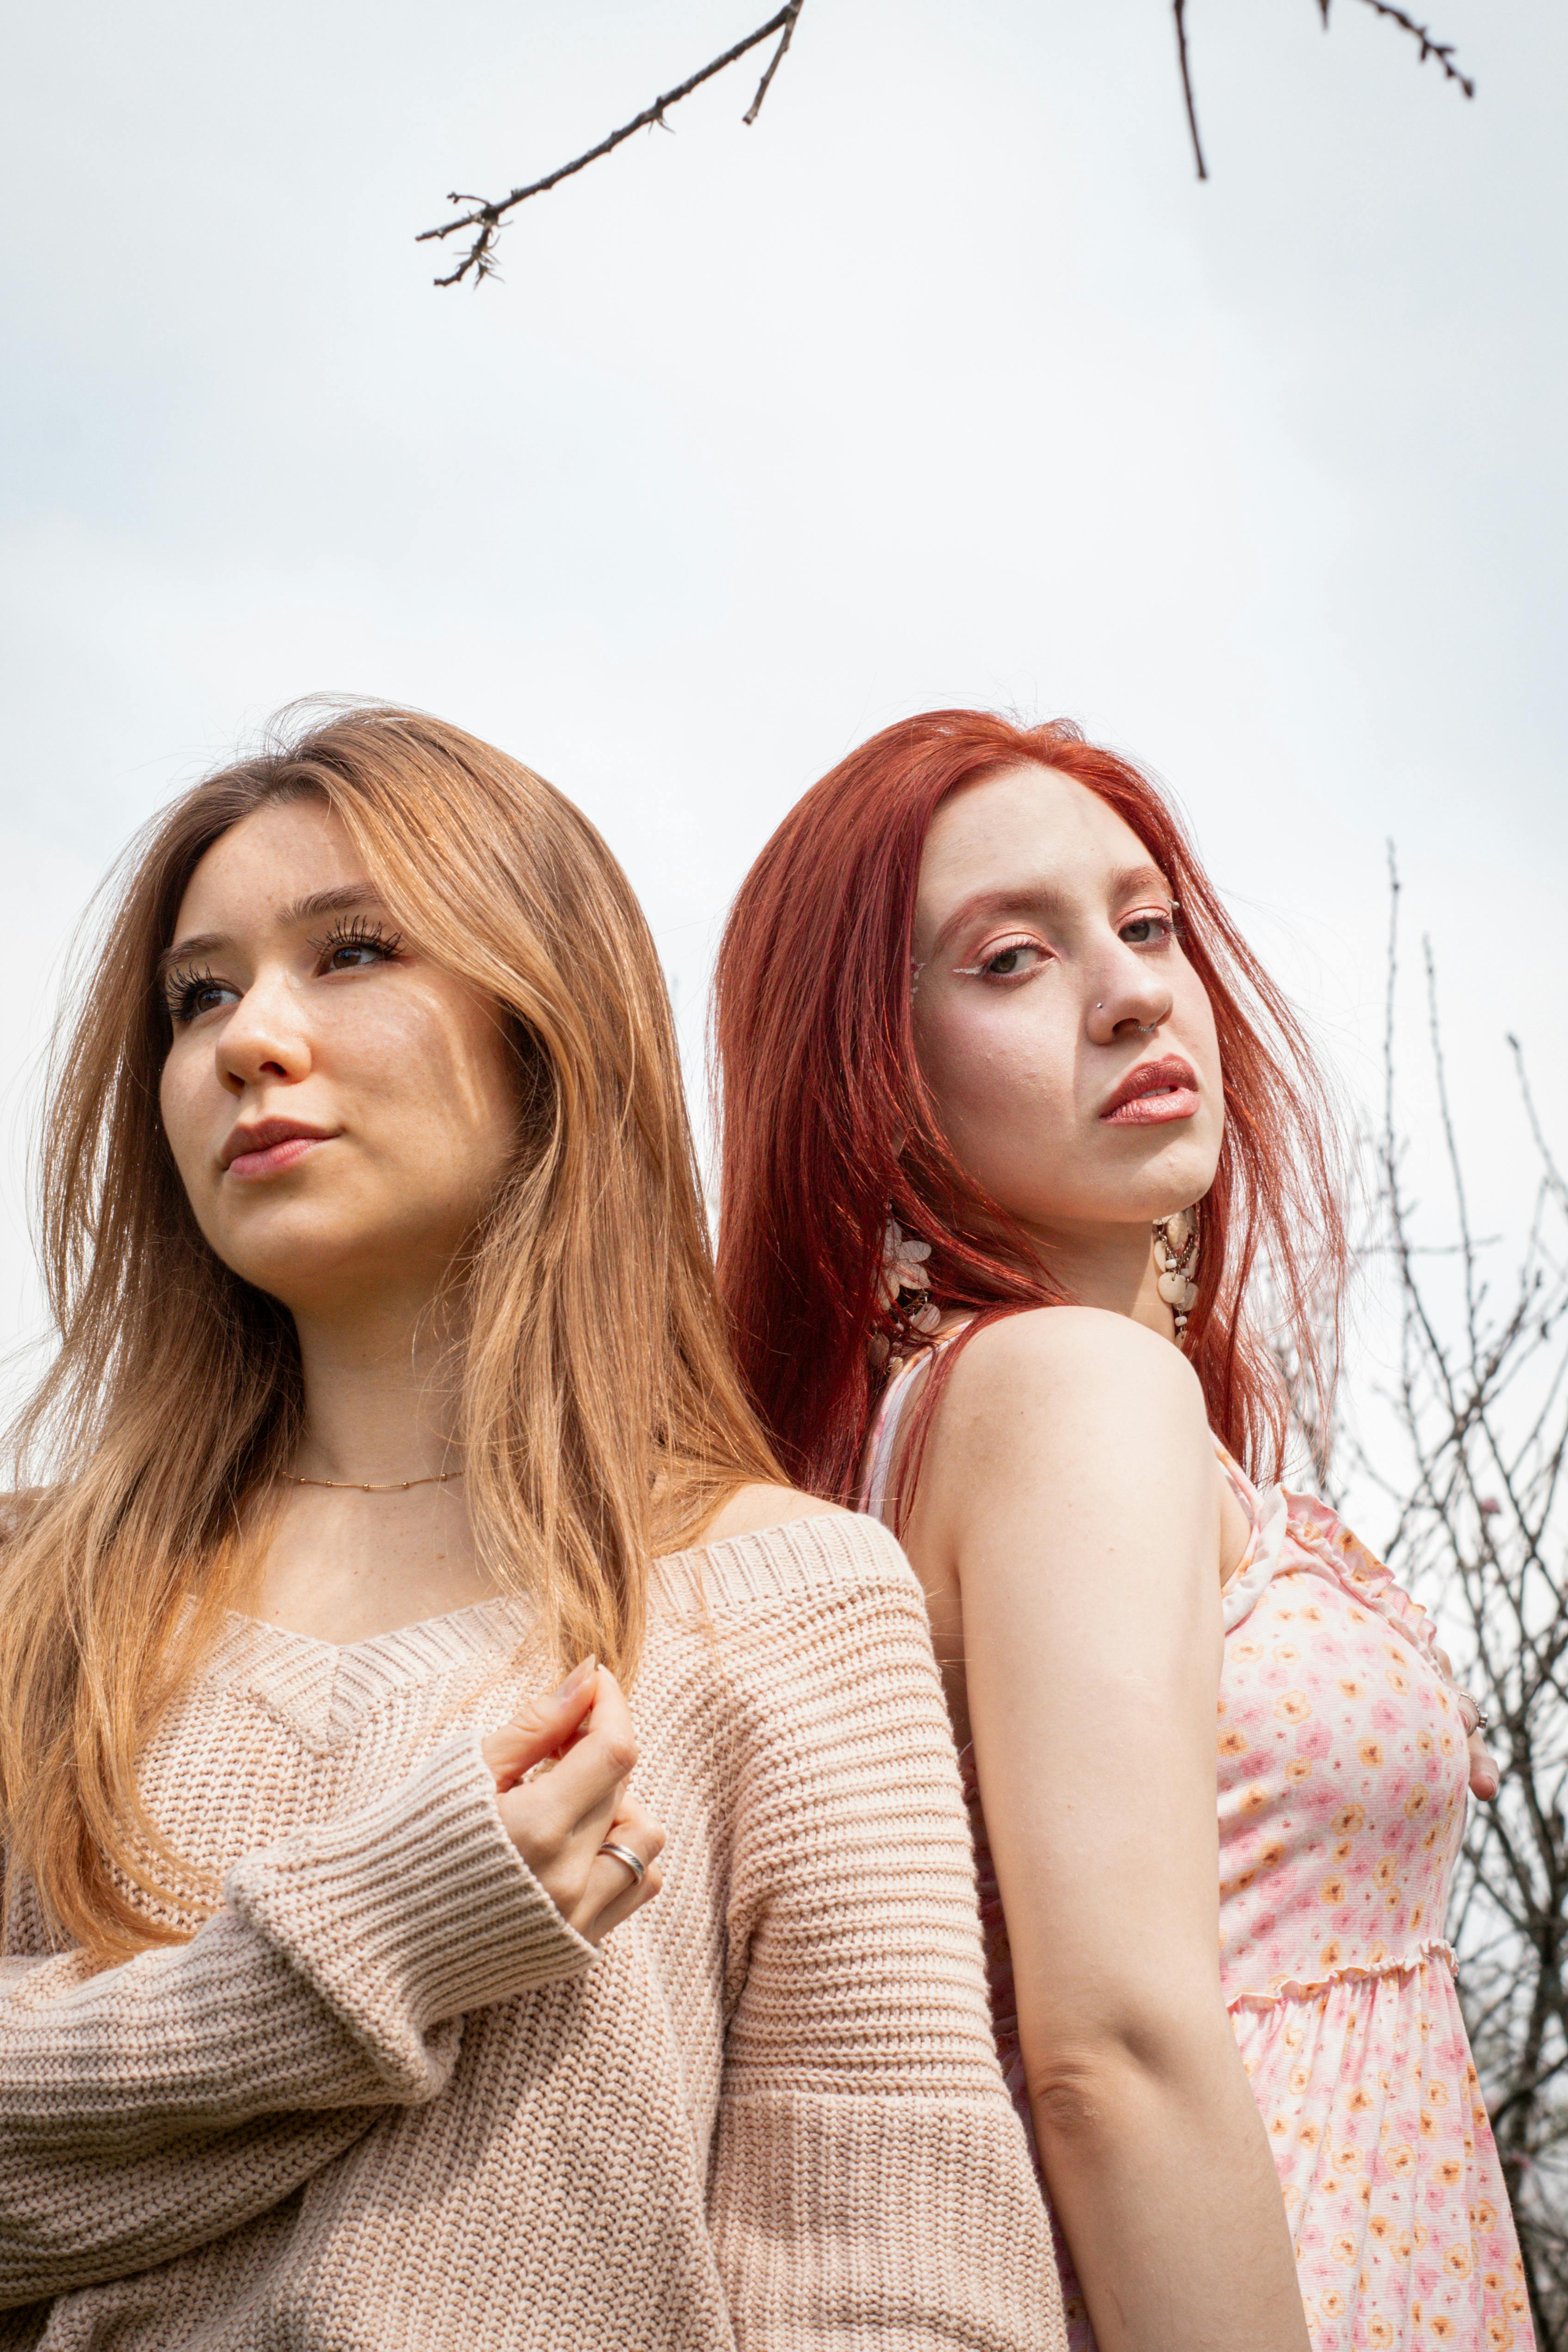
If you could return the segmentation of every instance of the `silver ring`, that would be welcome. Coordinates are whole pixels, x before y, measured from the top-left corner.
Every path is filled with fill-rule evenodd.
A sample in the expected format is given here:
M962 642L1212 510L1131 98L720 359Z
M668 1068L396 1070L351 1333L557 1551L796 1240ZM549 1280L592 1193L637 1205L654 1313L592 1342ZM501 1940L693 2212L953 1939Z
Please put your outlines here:
M1457 1689L1457 1696L1469 1704L1474 1712L1476 1720L1467 1737L1473 1737L1486 1732L1490 1719L1471 1693L1466 1690Z
M607 1855L623 1864L632 1873L634 1883L640 1886L646 1874L647 1865L638 1854L627 1846L614 1842L606 1842L598 1850L600 1853Z

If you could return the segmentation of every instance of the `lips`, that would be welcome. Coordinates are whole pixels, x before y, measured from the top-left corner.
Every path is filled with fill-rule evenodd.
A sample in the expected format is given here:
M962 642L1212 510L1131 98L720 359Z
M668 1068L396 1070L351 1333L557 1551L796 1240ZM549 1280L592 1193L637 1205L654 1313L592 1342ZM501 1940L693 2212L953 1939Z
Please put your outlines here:
M219 1158L229 1175L243 1181L271 1175L295 1165L319 1143L330 1139L329 1131L318 1129L302 1122L281 1118L273 1118L236 1125L226 1140Z
M1115 1089L1099 1117L1106 1123L1144 1126L1192 1118L1200 1107L1197 1076L1190 1064L1179 1055L1167 1055L1133 1069Z

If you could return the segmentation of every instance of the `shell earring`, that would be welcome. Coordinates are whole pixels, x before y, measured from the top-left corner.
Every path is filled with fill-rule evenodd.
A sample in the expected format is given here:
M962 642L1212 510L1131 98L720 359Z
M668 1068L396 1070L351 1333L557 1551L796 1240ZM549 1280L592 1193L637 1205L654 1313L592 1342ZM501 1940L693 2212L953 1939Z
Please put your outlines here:
M930 1297L930 1278L926 1266L932 1245L906 1233L890 1213L884 1231L883 1259L878 1287L878 1304L884 1314L925 1335L938 1329L941 1313Z
M1197 1253L1197 1210L1189 1208L1152 1223L1154 1255L1157 1270L1157 1294L1173 1310L1176 1338L1179 1345L1185 1338L1188 1317L1197 1301L1196 1270Z

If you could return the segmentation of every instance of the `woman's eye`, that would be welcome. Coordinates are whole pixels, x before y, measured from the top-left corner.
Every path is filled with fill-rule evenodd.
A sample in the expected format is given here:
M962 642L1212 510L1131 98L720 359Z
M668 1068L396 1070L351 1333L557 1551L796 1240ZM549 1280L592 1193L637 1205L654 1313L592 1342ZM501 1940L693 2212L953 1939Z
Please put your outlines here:
M234 999L238 993L230 984L222 982L209 974L182 975L174 973L167 984L166 999L171 1018L177 1025L183 1025L218 1006L225 998Z
M331 949L327 961L327 970L353 969L385 960L385 951L378 945L367 942L349 942Z
M1036 943L1029 941L1014 941L1007 944L986 958L978 969L986 975L1000 979L1019 977L1038 967L1043 952Z
M1139 914L1121 927L1118 935L1125 943L1138 947L1153 945L1163 946L1175 939L1174 919L1163 913Z

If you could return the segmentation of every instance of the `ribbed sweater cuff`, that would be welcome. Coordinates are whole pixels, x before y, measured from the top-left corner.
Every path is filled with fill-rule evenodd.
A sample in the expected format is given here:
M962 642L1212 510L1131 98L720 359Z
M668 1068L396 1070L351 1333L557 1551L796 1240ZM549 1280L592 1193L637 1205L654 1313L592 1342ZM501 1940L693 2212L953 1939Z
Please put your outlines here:
M587 1969L596 1950L568 1924L520 1857L500 1822L493 1777L481 1754L477 1732L449 1740L378 1804L344 1820L311 1827L247 1857L229 1874L228 1906L280 1949L355 2032L382 2049L400 2072L410 2027L416 2037L439 2022Z

